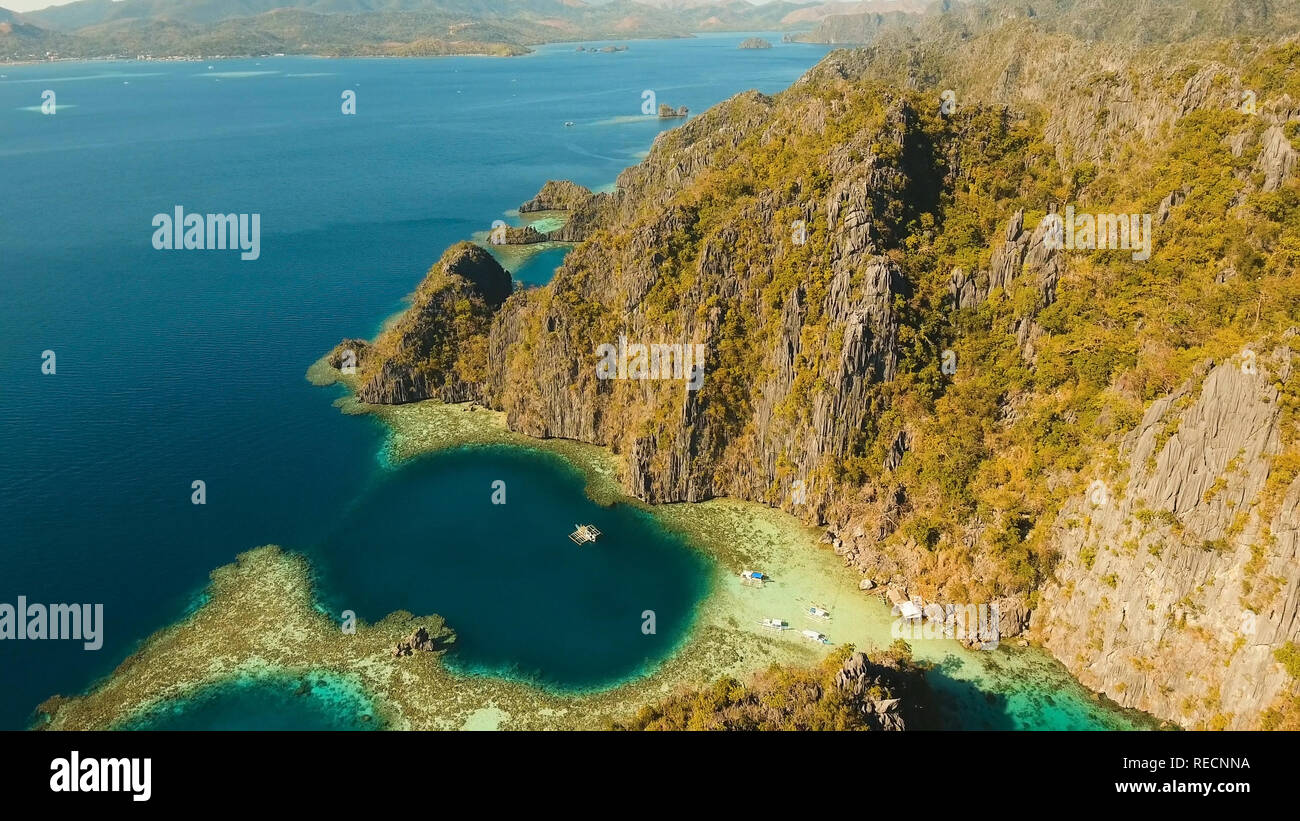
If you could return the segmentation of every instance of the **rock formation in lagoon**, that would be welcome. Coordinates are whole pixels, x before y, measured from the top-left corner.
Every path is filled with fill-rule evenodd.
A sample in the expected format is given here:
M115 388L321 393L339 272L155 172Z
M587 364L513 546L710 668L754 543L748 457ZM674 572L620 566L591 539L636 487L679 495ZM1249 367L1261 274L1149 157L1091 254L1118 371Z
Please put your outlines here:
M522 245L535 244L547 241L548 237L540 232L530 225L524 226L506 226L499 235L494 233L489 240L490 244L505 245Z
M1145 55L1010 26L962 45L923 53L938 76L967 78L957 110L940 110L940 89L924 86L893 46L834 54L781 95L741 94L657 139L648 159L620 175L616 192L573 203L582 239L548 287L507 300L489 322L485 379L467 390L530 436L570 438L608 446L624 458L624 485L647 502L692 501L724 495L776 504L826 528L835 551L872 579L932 602L997 602L1006 637L1026 627L1091 687L1187 726L1252 727L1295 684L1278 657L1300 640L1295 587L1300 574L1288 524L1300 486L1291 361L1295 262L1279 252L1294 230L1277 205L1296 190L1294 131L1300 89L1269 78L1296 56L1293 46L1254 45L1227 63L1208 63L1193 48ZM1157 215L1156 254L1141 264L1122 254L1070 252L1050 244L1042 217L1050 208L1104 195L1110 210ZM709 373L697 395L672 382L597 380L594 350L621 335L706 344ZM1108 517L1080 516L1079 501L1098 479L1112 484ZM1247 349L1255 383L1276 386L1267 402L1224 372L1243 367ZM1068 68L1101 60L1128 66L1077 81ZM1239 110L1247 80L1259 102L1256 114ZM1203 451L1226 457L1200 460L1193 475L1183 457ZM1254 309L1225 317L1218 301ZM1239 630L1248 609L1255 639Z
M772 44L768 41L762 38L754 37L744 39L738 46L739 49L768 49L772 48Z
M519 206L520 213L526 213L542 211L575 211L587 205L594 196L590 190L569 180L550 180L545 183L536 196Z
M419 626L408 637L398 642L393 651L394 657L409 656L416 652L435 652L439 649L438 640L431 636L425 626Z
M685 106L675 108L665 103L661 103L658 108L658 112L657 116L661 119L667 119L684 118L688 116L690 110Z

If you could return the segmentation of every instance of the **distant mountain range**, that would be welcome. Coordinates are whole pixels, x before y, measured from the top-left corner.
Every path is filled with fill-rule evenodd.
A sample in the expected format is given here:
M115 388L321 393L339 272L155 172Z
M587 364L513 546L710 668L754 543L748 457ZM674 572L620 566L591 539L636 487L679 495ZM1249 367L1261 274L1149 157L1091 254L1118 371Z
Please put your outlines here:
M238 56L277 53L304 53L330 55L389 54L519 54L538 43L586 40L679 37L698 31L798 30L835 15L915 12L924 8L924 0L864 0L860 2L799 3L780 0L759 5L741 0L450 0L86 0L20 15L0 8L0 60L43 59L47 56L90 58L110 56Z
M1292 33L1300 29L1300 3L1293 0L1140 0L1117 14L1114 0L981 0L977 2L938 0L927 5L923 15L899 13L908 9L865 8L822 17L814 29L794 35L793 40L828 44L869 45L892 37L894 42L946 42L951 46L1014 21L1034 24L1041 32L1095 41L1136 45L1176 42L1195 38L1260 37Z

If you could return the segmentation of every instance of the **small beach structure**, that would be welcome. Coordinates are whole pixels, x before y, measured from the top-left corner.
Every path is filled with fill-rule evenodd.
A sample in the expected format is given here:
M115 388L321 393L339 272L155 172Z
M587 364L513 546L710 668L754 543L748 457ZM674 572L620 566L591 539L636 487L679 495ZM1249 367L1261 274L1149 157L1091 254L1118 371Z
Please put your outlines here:
M824 634L814 630L806 629L800 632L802 632L803 637L810 641L821 644L829 644L829 641Z
M763 628L781 631L790 629L788 622L782 619L770 618L764 618L759 623Z
M904 620L913 620L922 618L922 611L919 605L914 602L907 599L896 588L890 588L888 592L888 599Z
M771 578L761 572L753 570L742 570L740 576L742 583L760 587Z
M569 534L569 538L576 544L580 546L589 542L595 542L602 533L595 526L588 524L577 524L574 532Z

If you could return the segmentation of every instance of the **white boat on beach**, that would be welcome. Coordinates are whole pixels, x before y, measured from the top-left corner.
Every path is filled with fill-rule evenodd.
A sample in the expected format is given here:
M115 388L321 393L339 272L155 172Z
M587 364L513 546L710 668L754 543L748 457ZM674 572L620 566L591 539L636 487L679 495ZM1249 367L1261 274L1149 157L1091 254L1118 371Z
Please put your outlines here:
M782 619L770 618L763 618L759 623L763 628L781 631L791 629L787 621Z
M810 641L821 644L829 644L829 641L825 635L814 630L803 630L802 633L803 637Z
M752 570L744 570L739 574L742 582L743 583L761 587L765 582L770 580L770 577L761 572Z
M829 611L822 607L817 605L810 605L804 612L805 617L811 619L821 621L830 621L831 617Z

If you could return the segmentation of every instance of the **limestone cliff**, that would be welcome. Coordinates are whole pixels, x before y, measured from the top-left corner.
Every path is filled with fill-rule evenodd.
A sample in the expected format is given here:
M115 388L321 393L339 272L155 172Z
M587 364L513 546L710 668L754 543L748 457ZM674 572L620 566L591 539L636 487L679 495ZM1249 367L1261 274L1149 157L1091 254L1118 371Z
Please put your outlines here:
M357 397L372 404L394 404L434 398L451 403L477 397L486 367L484 339L492 316L512 291L511 277L486 250L464 241L447 250L422 281L414 295L409 309L369 347L364 349L356 364L362 381Z
M1299 304L1300 197L1295 141L1300 122L1296 43L1175 44L1150 50L1087 42L1016 17L977 36L834 53L781 95L740 94L657 138L646 161L623 172L608 195L553 182L520 210L567 210L564 238L579 242L549 286L509 295L509 278L465 248L432 269L407 316L360 355L364 402L477 399L503 411L515 431L603 444L624 456L624 485L647 502L694 501L724 494L780 506L826 529L832 548L879 585L937 602L997 602L1005 638L1027 628L1090 687L1186 726L1255 726L1264 710L1297 687L1278 656L1300 639L1296 524L1300 494L1300 395L1289 365ZM1052 244L1044 216L1069 204L1083 211L1151 215L1150 256ZM602 350L654 345L653 369L601 371ZM703 372L661 369L670 347L703 351ZM1106 504L1085 503L1104 482Z
M1275 650L1300 635L1300 478L1278 463L1282 414L1276 382L1284 383L1291 377L1290 351L1280 348L1271 372L1262 364L1228 361L1211 368L1200 386L1190 382L1152 404L1120 448L1121 468L1067 505L1053 526L1063 557L1034 617L1033 627L1050 651L1067 662L1085 685L1101 690L1120 703L1177 720L1189 726L1251 728L1263 711L1294 685L1274 657Z

